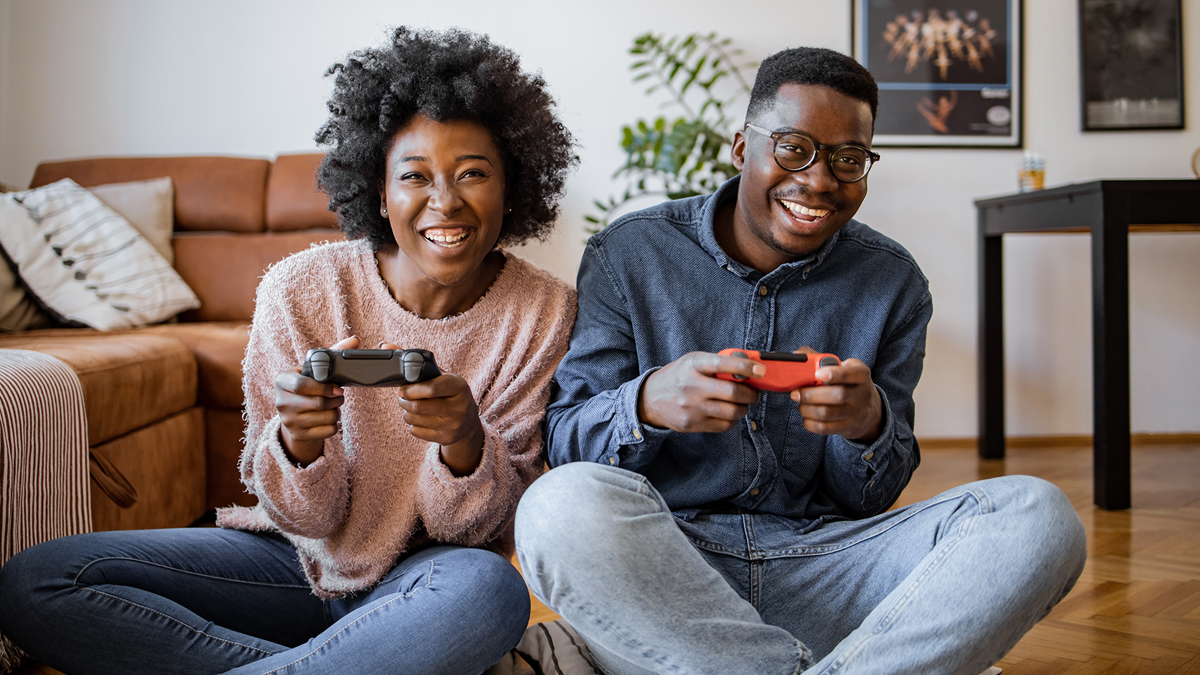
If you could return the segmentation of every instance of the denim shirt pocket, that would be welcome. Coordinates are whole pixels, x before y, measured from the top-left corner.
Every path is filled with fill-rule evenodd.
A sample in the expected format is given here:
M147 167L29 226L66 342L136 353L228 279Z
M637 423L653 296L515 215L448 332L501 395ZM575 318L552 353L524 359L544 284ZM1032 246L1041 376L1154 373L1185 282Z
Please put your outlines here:
M786 394L772 394L773 399L768 406L768 417L784 420L781 437L772 439L781 469L792 476L805 482L811 478L820 462L820 457L813 454L819 451L810 440L817 438L803 427L803 418L798 409L798 405Z
M778 438L772 438L776 458L779 458L779 467L783 470L794 475L800 465L798 451L794 437L804 430L804 419L800 414L796 404L787 394L771 394L767 410L767 419L773 418L781 421L780 427L784 434Z

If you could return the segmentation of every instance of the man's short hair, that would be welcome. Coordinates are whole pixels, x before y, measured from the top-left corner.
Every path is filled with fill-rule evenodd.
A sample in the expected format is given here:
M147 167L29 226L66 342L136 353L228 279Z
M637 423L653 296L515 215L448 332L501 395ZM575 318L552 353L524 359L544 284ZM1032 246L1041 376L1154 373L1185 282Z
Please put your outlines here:
M798 47L778 52L763 60L756 75L747 112L747 121L752 120L774 104L778 91L783 84L821 85L831 88L849 97L868 103L874 122L878 105L878 88L874 79L866 69L851 57L829 49L808 47Z

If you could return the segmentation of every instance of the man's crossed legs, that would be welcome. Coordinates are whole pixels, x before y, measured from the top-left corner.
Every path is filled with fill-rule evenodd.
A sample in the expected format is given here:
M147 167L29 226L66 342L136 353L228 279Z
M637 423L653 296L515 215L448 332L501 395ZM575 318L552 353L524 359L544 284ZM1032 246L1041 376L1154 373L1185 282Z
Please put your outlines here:
M1032 477L1010 476L964 485L926 501L863 520L826 523L804 534L789 520L765 515L711 514L681 523L671 514L658 492L639 474L591 463L573 463L555 469L536 481L520 502L516 525L518 555L528 583L540 600L567 620L586 640L601 668L612 675L656 673L745 673L877 675L978 674L1001 657L1070 590L1083 568L1087 549L1082 525L1066 497L1053 485Z

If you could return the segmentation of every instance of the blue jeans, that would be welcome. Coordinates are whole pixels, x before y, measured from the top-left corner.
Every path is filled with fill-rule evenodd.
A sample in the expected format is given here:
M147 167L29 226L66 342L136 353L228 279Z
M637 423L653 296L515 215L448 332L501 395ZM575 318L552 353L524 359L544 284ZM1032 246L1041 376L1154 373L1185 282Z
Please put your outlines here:
M403 557L376 587L353 596L326 601L312 594L292 545L278 535L200 528L192 529L92 533L53 540L20 552L0 569L0 631L41 662L68 673L229 673L239 675L274 673L369 674L402 673L481 673L519 641L529 618L529 596L521 576L506 559L490 551L454 546L434 546Z
M615 675L655 673L722 673L880 675L978 674L1000 658L1070 590L1083 568L1087 547L1082 524L1066 497L1050 483L1027 476L1002 477L959 487L926 501L863 520L831 522L803 535L789 519L745 513L706 514L686 522L673 517L659 493L638 473L582 462L563 465L540 477L525 494L517 511L516 532L519 559L533 593L583 635L603 671Z

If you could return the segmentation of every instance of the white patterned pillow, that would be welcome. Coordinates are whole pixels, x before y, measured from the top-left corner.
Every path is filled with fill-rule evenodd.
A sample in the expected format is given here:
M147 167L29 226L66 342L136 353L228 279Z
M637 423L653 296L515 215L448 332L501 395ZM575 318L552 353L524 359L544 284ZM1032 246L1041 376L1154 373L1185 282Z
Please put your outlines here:
M68 178L39 188L0 196L0 243L24 283L49 311L68 324L90 326L104 331L161 322L185 310L199 307L199 300L173 268L133 226L95 196Z

